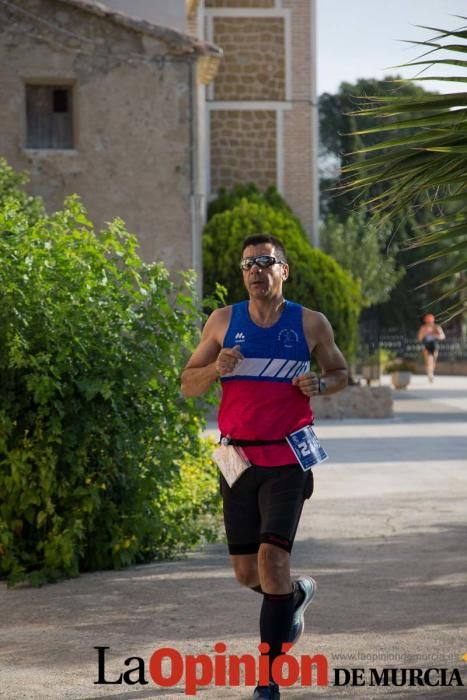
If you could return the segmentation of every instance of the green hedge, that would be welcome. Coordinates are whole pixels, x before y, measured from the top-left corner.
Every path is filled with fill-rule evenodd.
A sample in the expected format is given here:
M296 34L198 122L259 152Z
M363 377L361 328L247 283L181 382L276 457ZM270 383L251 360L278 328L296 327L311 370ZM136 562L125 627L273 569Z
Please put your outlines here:
M294 214L293 211L286 201L274 186L270 186L262 192L254 183L242 183L236 185L229 191L224 188L220 189L216 198L209 202L207 215L208 221L215 215L234 208L244 199L257 204L267 204L274 209L281 211L295 221L304 235L305 233L299 220Z
M232 303L245 299L246 293L238 265L240 258L242 241L246 236L256 233L264 233L276 235L285 245L290 266L290 276L285 285L285 296L307 307L323 312L332 324L337 342L349 361L355 357L358 337L358 323L362 302L359 284L329 256L311 247L295 217L291 217L283 210L274 208L263 202L253 202L243 198L233 209L214 215L206 225L203 236L204 274L204 295L213 293L217 281L228 289L227 302Z
M162 263L144 264L136 252L136 241L118 219L97 235L77 198L69 198L63 211L47 217L35 206L33 214L12 191L3 198L0 219L0 574L13 583L26 577L35 583L98 568L116 567L166 556L216 535L219 500L216 469L200 433L203 402L180 398L179 374L199 335L200 316L192 301L193 279L187 276L177 288Z
M45 211L42 200L38 197L29 196L23 189L29 178L28 173L18 173L10 166L4 158L0 157L0 209L3 209L8 199L13 197L30 224L36 222L39 217L44 215Z

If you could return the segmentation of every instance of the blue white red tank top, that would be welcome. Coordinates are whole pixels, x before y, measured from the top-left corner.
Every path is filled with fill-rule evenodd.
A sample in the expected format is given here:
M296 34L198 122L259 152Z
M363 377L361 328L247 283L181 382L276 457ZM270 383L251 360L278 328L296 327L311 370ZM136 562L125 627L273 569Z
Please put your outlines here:
M249 313L249 301L233 304L230 323L222 346L231 348L238 344L244 359L231 374L221 377L222 397L218 415L218 422L221 433L240 440L280 440L290 433L313 422L309 398L291 383L293 378L310 370L310 352L303 329L302 306L286 300L281 317L273 326L264 328L254 324ZM269 466L298 463L288 443L276 445L268 445L243 448L249 460L256 465Z

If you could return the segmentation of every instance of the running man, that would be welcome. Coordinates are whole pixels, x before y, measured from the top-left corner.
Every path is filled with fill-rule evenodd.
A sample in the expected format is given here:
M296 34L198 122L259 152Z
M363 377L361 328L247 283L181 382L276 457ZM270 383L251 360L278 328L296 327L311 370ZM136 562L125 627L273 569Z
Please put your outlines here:
M348 374L345 359L335 343L332 328L324 315L287 300L283 297L283 285L290 273L283 244L274 236L259 234L247 237L243 243L240 269L250 300L215 310L205 325L200 342L182 373L182 393L192 398L204 393L220 378L222 389L222 397L218 416L219 432L233 444L240 446L251 465L230 488L221 474L225 529L233 568L238 582L263 596L260 618L261 641L270 644L270 663L281 654L283 642L296 643L303 632L305 610L316 593L316 582L310 577L300 577L292 582L290 572L290 556L304 501L311 496L313 489L312 470L304 471L285 439L286 435L313 423L310 397L319 394L332 394L347 386ZM271 678L269 686L257 686L252 697L256 700L280 700L279 686ZM309 370L311 352L321 368L321 377Z
M436 324L434 315L429 313L424 316L424 322L418 332L418 339L423 345L423 351L426 373L430 382L433 382L434 377L434 373L439 352L439 341L445 340L445 335L440 325Z

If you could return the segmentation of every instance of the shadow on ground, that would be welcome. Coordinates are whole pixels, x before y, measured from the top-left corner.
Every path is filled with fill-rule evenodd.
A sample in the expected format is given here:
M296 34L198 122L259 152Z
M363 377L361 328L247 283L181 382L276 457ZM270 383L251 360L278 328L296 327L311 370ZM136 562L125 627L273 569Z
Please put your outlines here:
M199 640L199 653L226 637L226 617L228 614L228 637L255 636L260 597L243 589L236 584L228 567L227 557L223 545L214 545L182 562L155 564L118 572L109 572L82 576L79 582L69 581L35 590L25 589L7 591L2 600L9 606L3 624L5 630L24 621L22 599L34 597L33 610L23 644L15 643L17 659L22 655L26 664L34 631L51 639L60 629L68 628L71 645L86 641L88 648L108 644L109 640L132 640L132 646L138 648L138 639L150 640L155 648L170 641L176 644L194 636ZM466 523L448 523L438 522L429 531L364 538L303 540L296 543L293 560L295 569L307 571L311 567L319 582L321 603L314 609L313 630L325 647L330 628L329 615L332 610L332 634L389 633L402 634L413 627L438 626L444 630L467 624L467 610L465 604L465 552L463 544L467 541ZM45 645L43 653L35 649L35 664L50 664L50 645ZM61 657L66 666L72 663L72 653ZM232 610L242 611L237 615L231 615Z

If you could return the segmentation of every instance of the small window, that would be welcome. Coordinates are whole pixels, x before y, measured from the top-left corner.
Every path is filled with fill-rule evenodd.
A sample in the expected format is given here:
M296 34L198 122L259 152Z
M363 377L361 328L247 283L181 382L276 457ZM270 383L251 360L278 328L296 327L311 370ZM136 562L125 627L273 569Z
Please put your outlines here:
M70 149L74 148L73 136L72 87L65 86L26 85L26 112L27 130L26 147L37 149Z

